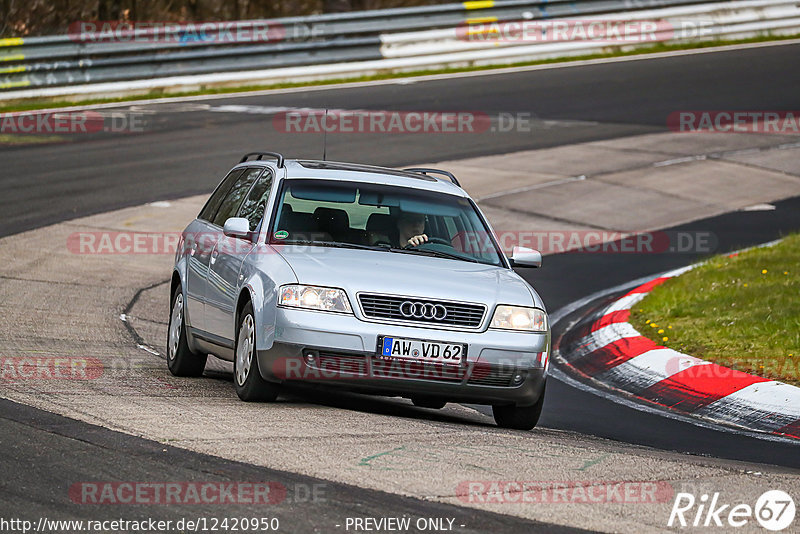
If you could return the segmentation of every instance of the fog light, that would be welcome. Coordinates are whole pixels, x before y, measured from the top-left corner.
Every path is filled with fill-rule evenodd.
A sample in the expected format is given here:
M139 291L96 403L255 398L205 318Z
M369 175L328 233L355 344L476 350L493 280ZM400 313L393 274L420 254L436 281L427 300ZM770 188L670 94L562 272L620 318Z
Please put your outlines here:
M520 372L516 372L518 373L515 373L512 379L512 384L515 386L521 385L525 378L524 373Z
M315 351L306 351L305 354L305 358L306 362L308 365L316 367L317 365L317 355Z

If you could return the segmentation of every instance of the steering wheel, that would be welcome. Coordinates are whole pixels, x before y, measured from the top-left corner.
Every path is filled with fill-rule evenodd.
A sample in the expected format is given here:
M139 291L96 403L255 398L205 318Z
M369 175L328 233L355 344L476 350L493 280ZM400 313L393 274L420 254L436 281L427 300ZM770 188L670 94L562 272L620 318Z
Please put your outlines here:
M449 246L452 246L452 243L448 240L443 238L435 237L428 237L428 240L416 246L418 247L427 244L437 244ZM408 244L402 248L417 248L412 245Z

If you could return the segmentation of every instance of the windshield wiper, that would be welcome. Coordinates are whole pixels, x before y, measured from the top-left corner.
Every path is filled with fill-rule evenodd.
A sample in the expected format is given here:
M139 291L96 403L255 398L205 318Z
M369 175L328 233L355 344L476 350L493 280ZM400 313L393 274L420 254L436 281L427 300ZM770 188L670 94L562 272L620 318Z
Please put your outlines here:
M367 245L354 243L331 241L307 240L290 240L274 244L297 245L326 246L333 248L342 248L394 252L433 256L475 263L483 263L476 259L436 250L421 249L413 248L403 248L393 247L387 244Z
M391 248L390 250L394 252L401 252L415 254L436 256L439 257L464 261L475 263L483 263L476 259L455 254L453 254L437 250L410 248Z
M291 241L285 241L275 244L300 245L325 246L333 248L344 248L365 250L388 251L389 249L383 246L374 245L376 246L344 242L311 240L293 240Z

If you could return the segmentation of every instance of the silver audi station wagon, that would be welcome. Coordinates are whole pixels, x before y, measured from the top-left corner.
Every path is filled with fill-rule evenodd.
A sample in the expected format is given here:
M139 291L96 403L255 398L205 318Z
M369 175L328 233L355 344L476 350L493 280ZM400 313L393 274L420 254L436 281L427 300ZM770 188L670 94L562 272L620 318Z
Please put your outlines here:
M506 259L484 215L451 173L434 169L394 169L330 161L288 160L274 152L247 154L224 178L194 221L182 233L172 277L167 356L169 370L176 376L202 376L208 353L233 362L235 391L243 401L274 401L283 383L304 382L372 394L408 397L417 406L440 409L448 401L491 405L499 427L533 429L541 414L550 352L550 329L542 299L511 267L540 267L541 254L518 246Z

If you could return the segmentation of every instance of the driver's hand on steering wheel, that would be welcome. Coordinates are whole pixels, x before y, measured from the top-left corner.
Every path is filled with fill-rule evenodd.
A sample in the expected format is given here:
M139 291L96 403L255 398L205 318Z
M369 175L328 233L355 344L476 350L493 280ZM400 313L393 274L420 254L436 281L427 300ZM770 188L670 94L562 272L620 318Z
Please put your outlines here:
M412 237L408 239L407 246L412 247L417 246L423 243L428 242L428 238L426 234L421 234Z

